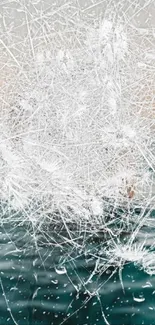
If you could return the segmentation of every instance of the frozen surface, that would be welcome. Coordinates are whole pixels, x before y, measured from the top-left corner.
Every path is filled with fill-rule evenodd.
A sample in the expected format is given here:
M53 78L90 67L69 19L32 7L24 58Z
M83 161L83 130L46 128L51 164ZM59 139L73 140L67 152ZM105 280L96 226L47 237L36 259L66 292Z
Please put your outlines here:
M18 222L27 227L37 248L40 234L42 234L42 243L63 248L67 245L64 262L68 261L71 252L78 252L96 257L94 271L101 274L112 265L121 269L125 262L133 262L151 275L155 273L154 230L154 204L155 186L154 182L155 162L154 152L155 148L155 73L155 4L153 0L119 1L51 1L10 1L0 0L0 104L0 179L1 219L2 227L5 222L13 223ZM86 243L95 236L100 238L101 233L103 237L102 244L94 251L88 250ZM60 232L60 237L56 239L54 234L60 231L62 227L66 234Z

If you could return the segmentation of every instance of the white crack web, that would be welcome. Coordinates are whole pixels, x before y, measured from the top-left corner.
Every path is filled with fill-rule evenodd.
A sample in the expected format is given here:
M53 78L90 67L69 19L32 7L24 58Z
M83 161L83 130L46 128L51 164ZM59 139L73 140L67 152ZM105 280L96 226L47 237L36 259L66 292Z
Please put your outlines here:
M103 272L113 265L121 269L126 262L133 262L149 274L155 274L154 230L155 160L155 27L154 19L155 5L153 0L118 1L114 0L66 1L30 0L13 1L1 0L0 9L0 159L0 174L1 224L14 223L18 229L18 223L27 226L37 248L41 233L41 242L48 244L51 249L55 245L64 248L68 245L69 251L61 257L61 267L77 251L87 254L87 242L93 238L104 237L97 250L91 254L96 259L94 272Z

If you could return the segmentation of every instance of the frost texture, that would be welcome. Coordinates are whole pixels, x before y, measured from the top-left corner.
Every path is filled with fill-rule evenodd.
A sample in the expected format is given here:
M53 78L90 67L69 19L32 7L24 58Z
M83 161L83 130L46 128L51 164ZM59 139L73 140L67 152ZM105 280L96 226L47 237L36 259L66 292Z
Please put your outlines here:
M155 271L154 252L154 239L148 240L149 229L154 227L153 212L154 208L155 136L155 107L154 68L155 57L154 52L155 28L153 24L154 1L108 1L62 1L52 2L35 0L27 1L15 1L11 3L1 0L0 41L0 65L1 69L0 92L1 103L0 116L0 193L2 204L7 201L7 209L9 209L9 221L21 220L32 225L37 242L37 232L41 231L46 238L46 224L56 225L63 224L68 236L68 242L74 248L84 250L87 236L97 236L101 232L104 237L103 245L97 253L97 270L102 271L110 265L120 266L126 261L134 261L152 275ZM52 246L53 238L51 233L48 241ZM5 212L1 222L7 221Z

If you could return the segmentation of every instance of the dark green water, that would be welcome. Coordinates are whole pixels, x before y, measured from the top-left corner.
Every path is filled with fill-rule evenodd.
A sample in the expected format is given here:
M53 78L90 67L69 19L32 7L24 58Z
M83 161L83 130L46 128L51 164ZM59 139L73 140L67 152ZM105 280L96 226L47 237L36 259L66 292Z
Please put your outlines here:
M40 243L36 248L33 242L32 237L23 227L12 227L3 225L0 230L0 325L11 325L15 324L22 325L93 325L102 325L106 324L105 317L110 325L130 325L155 325L155 276L150 277L132 264L126 264L122 272L124 288L124 292L120 282L119 274L114 268L108 269L106 273L93 276L91 280L87 282L95 267L95 262L88 260L84 255L80 255L77 259L71 259L66 262L65 269L56 266L60 256L64 253L57 248L52 248L49 246L44 246Z

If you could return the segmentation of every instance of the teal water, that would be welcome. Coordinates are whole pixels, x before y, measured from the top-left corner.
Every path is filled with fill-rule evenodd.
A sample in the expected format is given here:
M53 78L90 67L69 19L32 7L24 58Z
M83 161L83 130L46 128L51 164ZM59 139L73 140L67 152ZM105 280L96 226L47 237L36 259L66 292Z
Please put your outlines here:
M95 264L95 260L89 260L85 255L81 255L76 259L68 259L65 266L58 268L57 263L63 253L61 249L55 248L51 248L51 246L39 244L35 247L32 236L21 226L14 225L14 227L2 225L0 232L0 325L11 325L15 324L22 325L94 325L102 325L106 324L115 325L143 325L155 325L155 276L149 276L137 268L132 264L125 265L122 271L123 289L120 280L119 272L112 267L102 274L93 276L91 280L87 281L94 270Z

